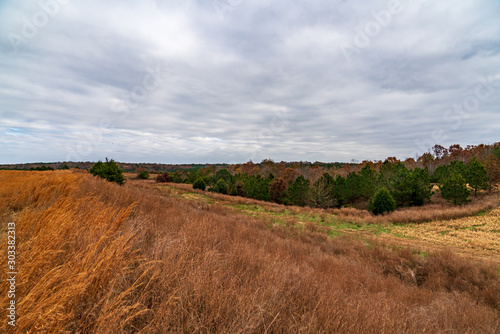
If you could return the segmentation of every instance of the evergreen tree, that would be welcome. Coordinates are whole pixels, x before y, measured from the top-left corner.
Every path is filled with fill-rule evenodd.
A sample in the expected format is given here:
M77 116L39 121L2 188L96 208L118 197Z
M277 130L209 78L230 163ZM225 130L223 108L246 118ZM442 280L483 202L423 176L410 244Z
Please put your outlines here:
M467 183L465 179L461 174L455 172L447 179L446 179L440 187L441 192L441 196L449 201L450 201L457 205L462 204L467 202L471 191L467 187Z
M113 159L109 160L106 157L106 162L99 161L95 164L94 164L90 170L90 173L95 176L98 176L107 180L111 182L114 182L120 185L123 185L125 181L122 170L121 170Z
M488 187L488 174L486 169L484 165L478 160L474 157L469 163L466 170L465 174L466 180L469 184L470 187L474 189L474 196L478 196L477 195L478 190L486 190Z
M359 173L361 180L361 190L360 194L367 199L369 199L373 197L376 191L377 185L377 172L371 168L369 164L366 164Z
M386 212L390 212L394 211L396 207L396 203L387 189L383 187L376 193L370 202L370 211L376 215L381 214Z
M333 195L337 203L337 206L341 207L342 206L346 204L347 204L348 195L348 191L346 181L346 179L340 175L338 175L335 180L333 190Z
M409 205L414 206L420 206L424 204L425 200L430 200L432 193L432 186L430 183L430 176L427 169L416 168L409 173L407 180L407 184L409 196Z
M361 197L363 193L363 189L362 178L359 174L352 172L350 173L349 173L346 179L347 200L350 204L354 202Z
M197 178L193 184L193 189L197 189L202 190L204 191L206 188L206 184L203 178L201 177Z
M223 194L227 194L228 190L226 180L225 182L224 178L220 178L215 185L212 190L215 192Z
M305 179L301 174L288 188L288 197L290 202L295 205L300 206L305 206L307 202L307 197L309 189L309 184L310 184L309 180Z
M150 176L148 171L144 170L142 171L137 174L137 178L140 179L148 179L149 177Z

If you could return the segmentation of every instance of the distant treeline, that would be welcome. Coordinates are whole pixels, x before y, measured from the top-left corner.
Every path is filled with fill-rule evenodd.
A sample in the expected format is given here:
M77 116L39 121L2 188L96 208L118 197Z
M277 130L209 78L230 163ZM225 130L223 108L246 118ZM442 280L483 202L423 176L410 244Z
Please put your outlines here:
M196 170L165 173L156 179L161 182L191 183L195 188L278 203L325 208L362 205L371 205L376 193L384 189L388 191L395 207L419 206L429 201L433 193L433 183L438 184L442 197L456 204L462 204L468 201L471 191L476 195L482 190L491 190L492 186L500 181L500 142L493 145L468 146L465 150L458 145L453 145L448 149L438 145L433 148L433 153L425 153L416 160L408 159L403 162L391 157L383 161L365 161L360 164L333 164L326 166L298 163L276 163L271 160L266 160L257 165L250 162L239 165L231 165L226 168L211 166Z

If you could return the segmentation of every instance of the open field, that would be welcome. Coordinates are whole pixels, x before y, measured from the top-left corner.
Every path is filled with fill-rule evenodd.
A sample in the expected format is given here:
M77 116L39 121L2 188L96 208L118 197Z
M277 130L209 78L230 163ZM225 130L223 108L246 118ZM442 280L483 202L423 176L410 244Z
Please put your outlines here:
M19 266L16 285L17 325L14 331L3 319L0 332L132 333L198 332L265 333L283 332L408 333L495 333L500 332L500 284L498 256L498 208L475 217L408 225L390 223L365 224L325 210L281 206L242 198L193 191L184 185L159 186L152 181L130 181L123 187L93 177L82 171L29 172L0 171L0 203L1 245L5 248L7 222L16 222L16 247ZM0 284L1 318L6 320L7 284L3 279ZM477 243L458 243L465 237ZM464 248L463 256L455 254L459 248ZM6 268L6 259L2 257L2 268Z
M313 224L321 228L329 235L354 234L358 236L373 236L395 244L413 245L422 249L442 249L446 246L455 253L468 257L479 258L494 262L500 265L500 207L485 211L481 211L473 216L454 219L437 220L415 224L409 223L391 223L391 218L401 215L400 211L428 212L435 205L429 205L423 208L404 209L384 217L376 217L386 219L372 224L373 217L369 216L366 222L359 218L358 210L345 209L337 210L327 210L284 206L271 203L193 190L191 185L179 184L172 183L161 186L151 183L151 187L157 186L171 196L187 199L209 205L222 205L234 209L238 212L254 217L265 218L273 224L290 225L300 228L307 224ZM486 206L498 205L498 195L487 198ZM466 212L480 209L470 209L470 207L480 207L474 203L456 210ZM342 213L336 215L330 212Z

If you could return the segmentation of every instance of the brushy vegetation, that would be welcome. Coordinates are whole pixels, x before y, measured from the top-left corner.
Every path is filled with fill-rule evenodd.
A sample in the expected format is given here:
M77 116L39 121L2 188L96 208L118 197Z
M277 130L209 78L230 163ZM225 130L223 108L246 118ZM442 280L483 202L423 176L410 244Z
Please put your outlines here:
M99 161L95 164L94 164L90 170L90 172L92 175L100 177L110 182L114 182L120 185L124 185L125 179L122 171L117 164L112 158L110 161L107 157L105 162Z
M20 268L17 279L18 333L35 332L109 333L220 332L262 333L266 332L387 333L496 333L500 331L500 280L497 267L491 264L470 262L447 252L425 254L405 248L401 249L371 240L358 240L354 238L329 238L312 224L300 229L289 226L271 226L265 221L234 213L224 207L164 196L147 184L120 186L86 174L67 171L39 172L0 171L0 216L3 232L6 222L15 221ZM0 325L0 332L8 332L7 324L5 320ZM1 280L0 291L7 291L7 281ZM6 236L2 231L1 244L6 245ZM5 306L6 294L1 294L0 301ZM6 310L2 306L0 315L4 320ZM2 268L7 258L1 257Z
M149 179L150 175L148 171L144 170L141 171L137 173L137 178L140 179Z
M374 196L370 204L370 211L374 213L375 215L392 212L396 209L396 203L389 192L386 188L381 188Z

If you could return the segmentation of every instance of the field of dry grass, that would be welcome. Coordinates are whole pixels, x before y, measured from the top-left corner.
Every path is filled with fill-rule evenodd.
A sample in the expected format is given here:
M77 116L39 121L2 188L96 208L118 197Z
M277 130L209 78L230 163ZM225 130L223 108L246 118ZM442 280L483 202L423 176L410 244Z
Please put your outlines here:
M171 183L167 185L159 185L161 191L169 196L186 199L209 205L222 205L249 216L267 219L273 224L292 225L300 228L307 224L311 224L322 228L324 232L330 235L354 234L358 236L365 235L376 235L378 239L382 239L387 242L417 247L423 249L443 249L445 245L454 252L468 257L484 259L500 264L500 245L498 235L500 219L498 206L500 201L497 194L483 196L466 205L456 207L445 202L428 204L423 207L406 208L400 209L388 215L380 216L373 216L369 212L352 208L330 209L326 210L309 208L293 207L249 199L193 190L191 185ZM452 220L448 217L461 217ZM154 182L149 186L158 186ZM428 217L439 217L433 219Z
M170 188L160 189L147 181L130 182L121 187L77 171L34 172L0 171L0 201L1 247L6 248L6 226L11 220L16 223L18 274L16 283L17 326L13 329L3 320L0 324L0 332L115 333L213 332L250 333L298 332L395 333L494 333L500 332L500 286L499 267L489 262L474 261L458 257L449 251L426 253L411 247L402 247L382 241L375 232L360 238L353 234L336 235L328 224L335 214L317 211L305 212L300 208L284 208L270 203L259 212L261 203L236 198L228 206L217 202L224 198ZM0 318L6 319L7 282L0 281ZM284 216L281 210L289 210L293 217ZM2 268L6 268L6 258L1 257ZM305 221L314 215L318 221ZM338 224L346 223L337 217Z

